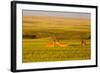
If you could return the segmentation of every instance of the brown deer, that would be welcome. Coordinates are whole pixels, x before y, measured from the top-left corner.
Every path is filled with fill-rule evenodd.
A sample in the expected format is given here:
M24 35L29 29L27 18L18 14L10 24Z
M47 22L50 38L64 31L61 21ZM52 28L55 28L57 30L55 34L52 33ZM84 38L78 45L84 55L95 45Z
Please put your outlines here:
M81 45L84 47L86 45L86 41L82 39L81 41Z
M53 41L52 43L48 43L47 46L48 47L53 47L57 45L58 46L63 47L67 47L68 45L60 42L59 39L59 37L55 36L52 37Z

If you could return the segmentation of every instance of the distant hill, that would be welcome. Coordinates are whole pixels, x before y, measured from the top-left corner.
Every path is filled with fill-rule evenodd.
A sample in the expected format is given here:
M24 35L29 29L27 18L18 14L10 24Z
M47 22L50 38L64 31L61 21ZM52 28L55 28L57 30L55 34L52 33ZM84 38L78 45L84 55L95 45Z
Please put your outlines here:
M46 37L53 36L58 36L64 39L65 38L71 38L69 37L74 38L86 38L90 36L90 26L91 28L90 24L90 20L85 18L69 18L61 17L45 16L23 16L23 33L24 37L28 35L28 37L30 36L34 36L34 38Z

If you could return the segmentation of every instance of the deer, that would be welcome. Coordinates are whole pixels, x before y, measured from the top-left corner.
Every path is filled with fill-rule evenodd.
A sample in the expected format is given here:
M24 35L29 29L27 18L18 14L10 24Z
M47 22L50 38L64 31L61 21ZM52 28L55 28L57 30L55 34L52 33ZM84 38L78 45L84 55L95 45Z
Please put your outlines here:
M84 47L86 45L86 41L82 39L81 41L81 45Z
M54 40L53 41L52 43L49 43L48 42L47 47L54 47L56 45L62 47L67 47L67 44L62 43L59 41L59 37L55 36L53 36L50 38Z

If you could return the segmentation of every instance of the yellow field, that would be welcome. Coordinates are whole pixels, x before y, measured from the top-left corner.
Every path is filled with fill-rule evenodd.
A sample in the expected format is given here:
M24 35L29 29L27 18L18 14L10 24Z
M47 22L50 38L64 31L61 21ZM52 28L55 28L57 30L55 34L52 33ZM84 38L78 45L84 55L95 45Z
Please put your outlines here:
M90 32L90 21L89 19L81 18L69 18L61 17L43 16L23 16L23 60L22 58L23 63L32 62L39 62L56 61L74 60L86 60L91 58L90 37L91 39Z

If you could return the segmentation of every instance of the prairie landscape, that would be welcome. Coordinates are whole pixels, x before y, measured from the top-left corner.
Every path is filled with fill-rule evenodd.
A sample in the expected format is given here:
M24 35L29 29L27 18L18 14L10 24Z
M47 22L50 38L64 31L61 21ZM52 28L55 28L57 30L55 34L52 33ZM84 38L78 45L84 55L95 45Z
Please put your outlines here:
M23 32L23 37L22 45L23 43L22 55L22 59L23 63L38 62L45 62L60 61L64 61L71 60L69 61L76 60L86 60L91 59L91 46L90 48L91 43L90 42L91 38L90 23L90 19L88 18L82 18L72 17L56 16L52 16L44 15L40 16L34 15L31 16L27 15L23 15L23 20L22 24Z

